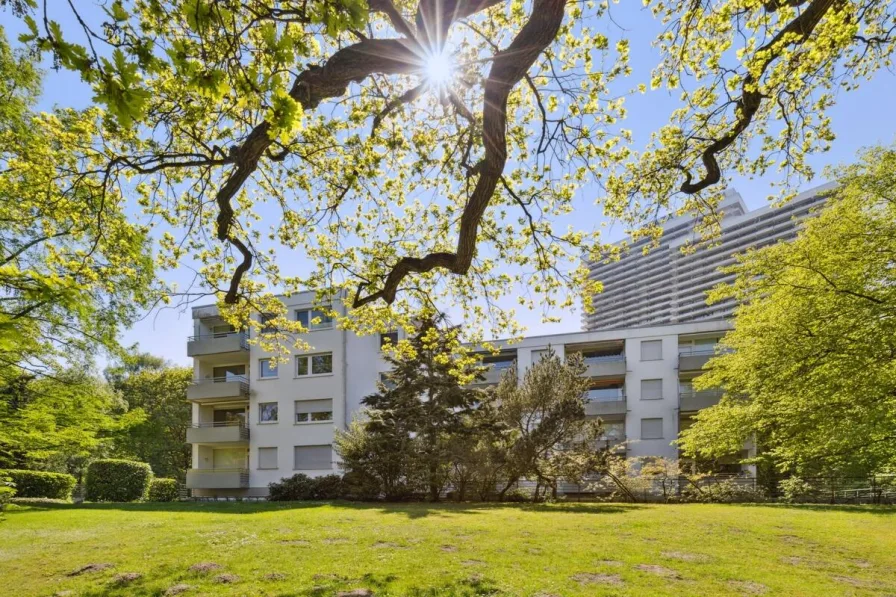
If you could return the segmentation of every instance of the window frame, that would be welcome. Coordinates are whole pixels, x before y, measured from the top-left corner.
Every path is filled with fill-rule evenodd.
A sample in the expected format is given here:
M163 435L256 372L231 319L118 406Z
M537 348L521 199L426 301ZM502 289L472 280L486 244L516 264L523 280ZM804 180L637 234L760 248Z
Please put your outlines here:
M274 373L273 375L264 376L264 367L262 364L264 361L269 363L275 359L271 358L261 358L257 360L259 365L258 374L258 379L262 380L277 379L279 376L279 364L275 364L273 369ZM270 371L270 366L268 368Z
M641 340L640 349L640 361L645 362L659 361L663 360L663 344L662 340ZM652 347L652 345L657 344L659 345L659 356L656 358L645 358L645 345L649 343Z
M334 329L334 320L332 316L328 315L323 311L331 311L333 306L322 306L320 307L301 307L293 309L293 314L294 320L300 323L310 332L329 330ZM320 324L311 323L315 317L319 317L323 320ZM302 313L306 314L307 323L301 321L299 314Z
M642 379L640 383L640 399L643 400L650 401L663 400L664 399L663 384L663 378L650 378L648 379ZM645 382L659 382L659 395L656 397L645 397Z
M294 425L302 425L326 423L332 423L334 419L333 402L332 398L321 398L312 400L294 400ZM320 401L330 401L330 411L310 411L300 412L299 408L301 404L309 402L316 402ZM330 416L326 419L319 419L315 420L315 415L326 414ZM299 420L300 414L305 416L304 420Z
M388 346L392 347L396 346L399 340L399 335L397 330L389 332L381 333L379 335L379 347L381 351L388 345L384 341L387 337L390 340ZM394 337L394 340L391 339Z
M279 452L277 446L262 446L257 449L258 456L256 470L279 470ZM275 462L275 466L271 467L267 466L262 467L262 456L263 450L273 450L274 458Z
M332 352L322 352L320 353L313 353L298 355L295 358L295 368L294 370L295 378L318 377L333 375L335 366ZM315 374L313 362L315 357L322 357L325 356L330 356L330 371ZM306 373L300 373L299 362L305 361L305 369Z
M640 440L660 440L664 439L664 417L641 417L640 436ZM645 437L644 432L644 425L645 421L659 421L660 423L659 436L653 437Z
M265 402L258 402L258 424L262 425L273 424L277 424L279 421L279 403L276 401L269 401ZM263 418L264 406L274 405L274 419L266 420Z

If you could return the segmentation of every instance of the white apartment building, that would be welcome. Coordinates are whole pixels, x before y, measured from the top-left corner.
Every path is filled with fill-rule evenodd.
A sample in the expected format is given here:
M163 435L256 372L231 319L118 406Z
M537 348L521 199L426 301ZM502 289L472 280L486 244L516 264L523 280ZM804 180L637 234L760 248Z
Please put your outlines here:
M698 240L694 230L694 219L687 216L671 219L665 225L660 244L645 255L641 251L649 241L643 240L633 243L619 261L600 261L589 263L590 277L603 283L603 291L593 297L594 312L583 314L582 327L587 330L613 329L730 318L735 304L730 300L711 305L706 305L706 292L721 282L730 281L732 277L721 272L719 268L733 264L735 254L795 237L799 221L824 202L824 193L834 188L833 183L806 191L781 207L768 206L748 212L742 197L735 191L729 190L718 208L722 215L721 232L717 245L688 254L681 251L683 244Z
M195 496L263 496L269 483L300 472L313 476L339 471L338 458L332 447L335 430L344 429L360 411L362 398L376 391L376 381L389 369L380 352L381 337L361 337L335 328L325 319L304 337L315 348L310 352L291 355L290 363L273 368L270 354L247 342L245 333L233 330L221 320L215 307L193 308L194 336L188 340L188 353L194 360L195 381L187 391L194 415L187 439L192 446L193 467L187 474L187 484ZM521 372L550 348L561 356L581 352L589 368L588 413L605 421L605 441L632 456L678 456L677 448L672 444L693 413L719 400L716 392L694 392L689 383L713 353L715 344L728 328L726 321L708 321L530 337L514 343L500 341L501 353L484 355L483 361L491 367L482 385L497 383L503 370L516 360ZM308 324L315 316L312 292L284 298L291 316Z

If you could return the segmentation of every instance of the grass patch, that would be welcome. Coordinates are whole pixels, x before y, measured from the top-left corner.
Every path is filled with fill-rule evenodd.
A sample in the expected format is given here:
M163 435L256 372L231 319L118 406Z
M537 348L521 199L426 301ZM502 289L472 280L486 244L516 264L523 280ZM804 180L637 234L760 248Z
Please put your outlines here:
M896 594L896 508L744 505L628 505L620 504L478 505L271 503L170 503L12 506L0 526L0 578L20 596L64 594L81 596L242 595L317 597L344 595L408 596L501 595L551 596L584 595L642 596L723 595L851 596Z

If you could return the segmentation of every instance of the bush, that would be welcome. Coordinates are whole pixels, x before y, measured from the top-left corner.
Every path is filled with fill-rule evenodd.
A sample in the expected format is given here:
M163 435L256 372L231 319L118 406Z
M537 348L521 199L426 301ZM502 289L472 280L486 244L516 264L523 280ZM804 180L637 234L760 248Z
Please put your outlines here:
M269 483L269 499L272 501L285 501L308 500L313 499L314 489L314 483L312 479L305 474L299 473L288 478L284 478L277 482Z
M70 500L77 480L72 476L67 474L41 471L21 470L8 470L3 472L15 484L16 496L22 498L45 498L63 500Z
M318 477L312 480L314 485L314 499L323 500L332 500L342 498L344 494L343 480L341 476L334 474Z
M177 501L179 497L179 488L176 480L168 478L152 478L149 489L148 500L152 502L170 502Z
M506 492L503 497L503 501L516 503L531 502L533 498L533 494L521 488L516 488Z
M381 494L380 484L377 478L372 475L359 471L350 471L345 474L342 479L342 485L343 497L348 500L365 501L372 501L380 499Z
M92 461L87 468L86 491L85 499L89 501L127 502L145 499L148 494L153 473L149 465L141 462L113 459L106 459Z
M2 511L9 502L17 493L11 478L4 473L0 475L0 511Z
M322 500L329 500L338 499L344 496L345 491L342 477L338 475L329 475L313 478L301 473L288 478L284 478L277 482L269 484L269 500L275 501Z

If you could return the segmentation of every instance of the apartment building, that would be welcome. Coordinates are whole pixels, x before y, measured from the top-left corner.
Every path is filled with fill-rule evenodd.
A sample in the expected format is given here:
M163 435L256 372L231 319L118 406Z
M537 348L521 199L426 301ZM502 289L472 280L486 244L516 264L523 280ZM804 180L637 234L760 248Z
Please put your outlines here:
M187 438L192 447L193 463L186 482L196 496L263 496L269 483L300 472L313 476L339 471L338 457L332 448L335 430L344 429L360 411L362 397L374 392L376 383L389 368L381 355L381 336L360 337L336 328L325 317L303 338L314 347L312 351L293 354L288 364L275 365L271 355L223 322L214 306L193 308L194 335L188 341L188 355L193 357L195 382L187 390L194 417ZM521 372L551 349L561 356L581 352L588 367L587 414L604 419L606 444L631 456L677 457L677 448L671 443L695 412L718 401L718 393L693 391L690 382L714 352L716 343L728 328L726 321L706 321L531 337L512 343L499 340L500 353L482 355L489 368L483 385L496 384L504 370L516 361ZM284 298L291 316L307 324L323 314L316 310L311 292Z
M735 191L729 190L718 208L722 214L721 233L715 246L690 253L680 251L684 244L697 241L693 218L685 216L669 220L664 226L664 232L660 244L645 255L641 252L648 240L634 242L619 261L600 261L589 263L590 277L603 283L603 291L593 297L594 312L583 314L582 327L587 330L613 329L730 318L735 304L730 300L711 305L706 305L706 292L719 283L729 281L733 278L718 269L733 264L735 254L795 237L799 222L824 202L824 194L836 185L828 184L804 192L782 207L768 206L748 212L742 197Z

